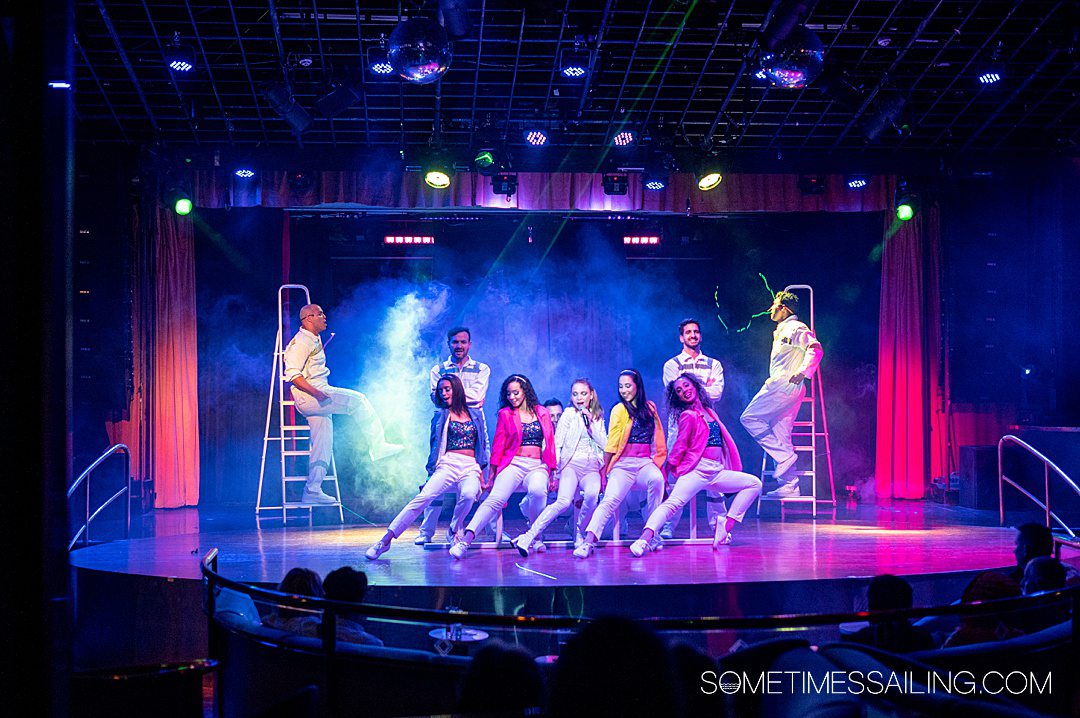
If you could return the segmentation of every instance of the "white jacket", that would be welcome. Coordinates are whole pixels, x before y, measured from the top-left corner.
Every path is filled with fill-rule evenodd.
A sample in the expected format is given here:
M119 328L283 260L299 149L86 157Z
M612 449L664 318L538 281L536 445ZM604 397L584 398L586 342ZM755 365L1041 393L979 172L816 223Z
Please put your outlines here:
M589 425L591 433L585 431L585 425L582 416L584 412L571 405L565 409L556 427L555 436L555 446L557 470L561 471L564 466L570 462L580 441L586 441L591 455L595 457L598 467L603 465L603 451L607 441L607 434L604 419L595 420L590 418Z

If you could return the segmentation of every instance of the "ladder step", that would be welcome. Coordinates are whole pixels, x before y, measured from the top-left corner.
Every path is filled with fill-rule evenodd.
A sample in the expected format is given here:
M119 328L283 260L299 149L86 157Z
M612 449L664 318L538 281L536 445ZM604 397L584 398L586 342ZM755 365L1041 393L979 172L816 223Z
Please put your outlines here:
M310 456L310 450L283 450L282 454L286 456Z
M284 481L289 482L306 481L308 477L305 475L287 475L283 477ZM337 482L337 477L333 475L328 475L324 477L324 482Z
M810 446L794 446L793 449L797 452L801 451L804 452L813 452L816 447Z
M812 471L806 470L804 471L799 471L789 472L785 475L789 475L799 477L815 476L815 473ZM766 469L763 473L764 476L774 476L776 472L772 469Z
M286 425L281 427L281 431L306 431L310 430L310 426L305 424L306 425ZM306 437L295 437L301 439Z
M284 509L306 509L316 507L336 507L341 505L339 500L333 503L329 503L307 504L299 502L285 502Z

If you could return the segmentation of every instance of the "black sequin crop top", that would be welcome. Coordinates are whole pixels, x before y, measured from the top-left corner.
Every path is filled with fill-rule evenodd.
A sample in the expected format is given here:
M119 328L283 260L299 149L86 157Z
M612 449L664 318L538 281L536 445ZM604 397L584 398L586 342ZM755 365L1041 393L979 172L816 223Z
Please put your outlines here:
M450 420L447 429L446 450L474 450L476 445L477 435L477 430L473 421L471 419L464 422Z
M647 419L643 421L637 419L633 419L628 439L628 443L633 444L651 444L654 438L654 417L650 414Z
M522 433L521 446L532 446L541 447L543 443L543 430L538 419L522 426Z
M723 442L720 424L716 421L706 421L709 430L709 434L706 447L723 447Z

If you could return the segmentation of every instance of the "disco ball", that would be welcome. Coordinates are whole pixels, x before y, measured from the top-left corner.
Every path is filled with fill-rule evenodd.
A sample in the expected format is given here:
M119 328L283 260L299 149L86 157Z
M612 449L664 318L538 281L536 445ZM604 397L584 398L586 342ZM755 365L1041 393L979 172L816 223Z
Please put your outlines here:
M443 27L431 20L420 18L413 18L400 23L389 36L387 48L390 64L402 79L417 84L427 84L438 80L449 68L452 61L452 46Z
M824 63L824 45L814 32L802 26L795 26L775 52L765 52L761 57L761 70L772 86L787 89L801 89L815 80L821 73Z

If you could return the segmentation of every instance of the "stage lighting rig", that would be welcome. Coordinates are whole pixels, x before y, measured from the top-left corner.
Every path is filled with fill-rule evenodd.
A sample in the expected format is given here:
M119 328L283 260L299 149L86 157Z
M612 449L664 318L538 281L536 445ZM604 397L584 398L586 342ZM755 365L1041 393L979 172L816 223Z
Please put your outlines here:
M173 38L163 49L165 63L172 72L184 75L192 72L196 66L196 57L194 49L190 46L182 42L180 32L175 32Z
M714 189L719 186L722 181L723 177L718 168L714 167L705 167L696 174L696 179L699 190L704 191L709 191Z
M894 195L894 202L896 217L899 220L905 222L911 220L920 209L920 201L918 196L911 188L907 180L901 178L898 182Z
M288 123L296 135L302 134L313 123L313 118L297 101L289 89L283 83L271 83L264 86L263 93L274 111Z
M560 53L559 59L560 73L566 78L574 80L584 79L589 74L592 63L591 51L583 47L583 41L577 40L573 48L564 48Z
M368 71L377 76L382 77L388 77L394 74L394 69L389 60L385 35L381 35L377 45L368 49L366 65Z
M454 172L453 165L440 156L436 156L428 160L425 164L422 170L425 183L429 186L436 189L445 189L450 186Z
M643 173L643 187L649 191L661 191L667 187L671 174L675 168L674 159L670 152L662 151L655 151L647 157Z
M869 175L856 174L854 175L846 175L845 180L846 185L849 189L860 190L868 186L870 179Z
M609 196L626 195L628 191L628 174L624 173L604 173L602 176L602 182L604 194Z
M1005 74L1004 65L1000 62L1000 57L1002 50L1002 44L1000 40L992 54L989 62L979 67L976 72L978 81L984 86L988 86L996 84L1004 78Z
M611 142L614 147L625 147L635 144L638 138L636 133L631 128L625 127L615 133L612 137Z
M505 195L508 201L516 193L518 185L518 178L516 173L500 173L493 175L491 179L492 193L498 195Z
M545 128L537 126L527 126L522 130L522 135L527 144L533 147L542 147L547 145L550 139L549 131Z
M190 214L193 209L193 203L190 192L181 184L173 184L165 192L165 203L172 208L177 215L184 216Z

